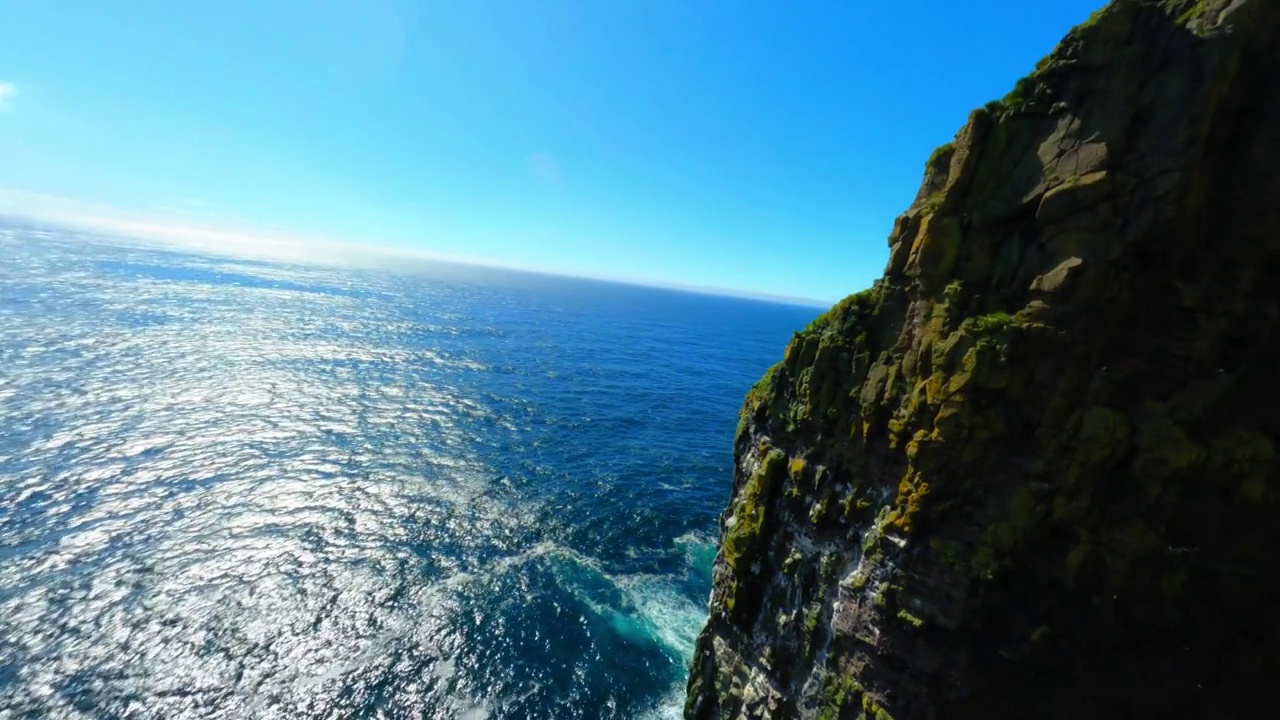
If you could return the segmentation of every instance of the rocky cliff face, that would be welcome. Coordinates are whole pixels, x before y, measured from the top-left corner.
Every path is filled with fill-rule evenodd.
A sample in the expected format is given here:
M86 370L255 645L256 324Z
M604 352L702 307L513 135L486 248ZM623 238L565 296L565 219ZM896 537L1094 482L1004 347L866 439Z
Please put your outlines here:
M736 441L737 470L715 566L711 613L692 662L688 718L1249 717L1271 706L1280 671L1280 168L1280 2L1273 0L1116 0L1069 34L1009 96L973 113L956 138L930 157L919 196L894 227L886 275L872 289L847 298L798 335L746 400Z

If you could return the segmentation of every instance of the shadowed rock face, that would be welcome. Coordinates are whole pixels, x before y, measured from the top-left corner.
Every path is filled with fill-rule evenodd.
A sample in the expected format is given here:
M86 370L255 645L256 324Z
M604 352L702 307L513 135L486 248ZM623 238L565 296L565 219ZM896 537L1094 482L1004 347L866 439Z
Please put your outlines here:
M693 661L686 712L688 718L1250 717L1271 706L1280 668L1280 464L1280 3L1275 0L1116 0L1074 31L1006 98L972 114L964 128L929 160L920 195L895 225L886 275L871 289L845 299L793 339L782 361L748 394L736 442L737 469L715 568L711 612Z

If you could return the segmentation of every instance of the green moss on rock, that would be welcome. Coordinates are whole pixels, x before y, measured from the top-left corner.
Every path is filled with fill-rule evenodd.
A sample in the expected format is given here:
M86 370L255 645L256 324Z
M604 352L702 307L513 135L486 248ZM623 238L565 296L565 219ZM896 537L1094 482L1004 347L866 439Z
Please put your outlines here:
M726 563L736 569L756 558L762 544L761 534L767 521L769 509L769 495L786 466L787 458L781 450L770 449L761 461L757 470L747 481L741 491L739 500L735 506L733 514L726 523L725 533L722 542L722 550Z
M914 615L904 608L897 613L898 619L917 629L921 628L926 624L924 620Z
M1273 365L1280 360L1280 324L1272 272L1280 263L1280 217L1262 210L1280 191L1274 168L1249 153L1275 146L1280 119L1263 82L1280 76L1280 4L1251 0L1118 0L1074 30L990 112L977 111L953 141L930 156L917 198L894 225L885 277L869 290L846 298L794 336L781 362L747 396L737 442L738 463L707 630L699 642L694 720L779 716L842 718L1096 716L1110 712L1171 717L1209 697L1221 716L1236 716L1270 698L1270 670L1280 666L1280 608L1262 588L1280 573L1273 549L1280 546L1280 425L1274 419ZM740 672L725 696L708 692L712 678Z
M861 707L865 691L852 675L846 674L829 675L821 695L821 704L815 717L821 720L840 720L843 711L850 707Z

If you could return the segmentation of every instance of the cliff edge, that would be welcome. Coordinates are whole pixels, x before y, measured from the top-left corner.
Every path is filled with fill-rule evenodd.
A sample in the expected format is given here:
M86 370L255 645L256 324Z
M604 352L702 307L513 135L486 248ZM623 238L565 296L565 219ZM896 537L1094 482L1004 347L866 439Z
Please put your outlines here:
M886 274L871 289L847 298L794 337L780 362L749 392L735 443L736 470L715 564L710 616L692 659L687 718L936 718L1252 717L1270 706L1280 670L1280 163L1280 0L1115 0L1073 31L1007 97L973 113L953 141L930 157L918 198L894 225Z

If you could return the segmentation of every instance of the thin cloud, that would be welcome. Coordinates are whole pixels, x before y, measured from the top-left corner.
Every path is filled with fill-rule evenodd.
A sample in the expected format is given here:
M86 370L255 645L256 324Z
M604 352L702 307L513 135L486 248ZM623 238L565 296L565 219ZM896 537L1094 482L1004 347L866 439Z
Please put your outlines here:
M256 227L210 218L193 217L187 212L133 213L105 205L63 196L0 187L0 229L13 219L49 223L62 228L208 252L271 260L329 262L341 264L390 262L405 258L519 270L528 268L491 259L382 244L373 239L337 238L300 234L286 230Z
M0 109L8 107L8 100L17 93L17 88L12 82L0 82Z
M320 237L293 233L286 230L220 224L203 224L186 213L174 216L134 214L107 205L61 196L0 187L0 228L12 225L14 220L45 222L57 227L163 246L175 247L224 255L281 261L402 267L405 258L430 262L441 262L591 279L717 295L741 297L816 307L830 307L831 301L728 288L663 281L637 276L575 271L561 267L505 262L491 258L432 251L425 249L383 244L374 239Z
M221 227L198 224L187 214L174 213L139 215L123 212L110 206L56 195L29 192L8 188L0 188L0 215L50 222L62 226L90 232L111 234L204 250L224 250L239 254L280 259L304 259L318 251L322 254L345 248L344 244L317 238L301 237L246 228Z
M531 176L542 182L550 184L559 184L562 180L562 173L558 164L553 156L544 152L534 152L528 156L528 169Z

